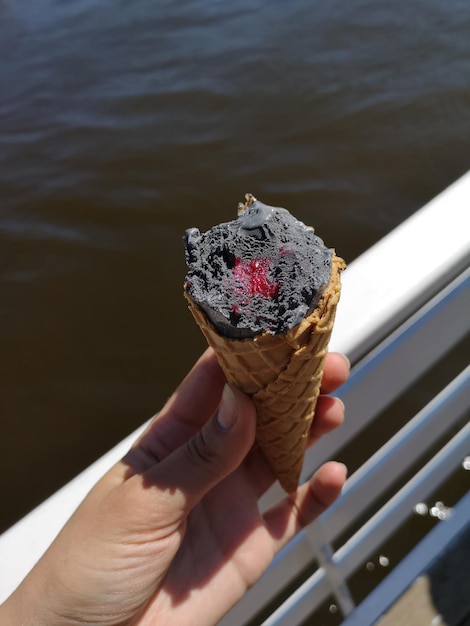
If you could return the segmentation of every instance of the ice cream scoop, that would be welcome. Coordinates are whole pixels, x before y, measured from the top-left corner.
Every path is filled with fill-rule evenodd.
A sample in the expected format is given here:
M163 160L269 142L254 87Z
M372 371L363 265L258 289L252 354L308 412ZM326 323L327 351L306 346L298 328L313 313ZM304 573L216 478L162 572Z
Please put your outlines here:
M247 194L245 203L240 204L238 218L230 222L220 224L203 234L196 228L188 229L184 237L188 270L185 289L195 302L202 308L219 332L226 337L241 338L251 337L262 332L280 334L297 325L308 312L314 308L330 279L332 252L313 231L291 215L286 209L266 205Z
M324 363L340 294L340 275L345 263L315 235L312 229L293 217L286 209L268 206L247 195L244 203L240 204L238 217L230 222L219 224L203 234L196 228L187 230L184 238L188 271L184 286L184 292L192 314L216 355L228 381L236 385L252 397L257 413L256 438L275 476L287 492L295 491L299 481L304 455L320 389Z

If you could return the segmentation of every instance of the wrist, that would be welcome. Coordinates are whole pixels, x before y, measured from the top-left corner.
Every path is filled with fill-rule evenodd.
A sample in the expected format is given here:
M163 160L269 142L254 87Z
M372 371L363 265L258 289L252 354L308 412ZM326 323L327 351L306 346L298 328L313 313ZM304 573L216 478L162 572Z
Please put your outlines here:
M2 604L0 606L0 624L7 626L15 626L22 623L18 621L20 620L16 620L10 609L9 600L7 600Z
M22 602L17 596L21 594L17 589L0 607L0 623L3 626L33 626L32 616L25 616L25 608Z
M51 621L44 613L44 608L43 603L36 600L33 591L29 587L27 578L11 595L0 607L0 622L1 626L54 626L55 622Z

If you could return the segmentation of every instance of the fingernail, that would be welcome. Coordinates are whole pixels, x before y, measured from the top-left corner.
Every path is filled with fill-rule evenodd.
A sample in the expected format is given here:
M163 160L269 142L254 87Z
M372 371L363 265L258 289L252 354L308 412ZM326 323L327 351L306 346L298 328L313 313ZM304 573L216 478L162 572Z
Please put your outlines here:
M348 468L345 463L339 462L338 464L344 468L345 474L347 478L348 475Z
M345 355L347 354L342 353L338 353L345 361L347 364L349 371L351 368L351 364L349 358Z
M343 414L345 411L345 405L342 399L337 396L334 396L335 401L342 407Z
M230 387L226 384L223 390L221 401L217 415L217 422L221 429L228 432L236 423L238 415L238 405L234 394Z

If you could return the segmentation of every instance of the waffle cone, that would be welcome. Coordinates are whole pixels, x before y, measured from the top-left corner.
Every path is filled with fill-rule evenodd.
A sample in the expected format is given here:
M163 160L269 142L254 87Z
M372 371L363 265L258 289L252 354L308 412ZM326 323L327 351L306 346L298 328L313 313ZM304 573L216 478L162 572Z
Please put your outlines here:
M264 333L248 339L232 339L221 336L201 309L185 291L190 310L209 344L213 348L228 381L252 397L257 413L256 439L276 477L285 491L289 493L296 490L299 480L323 373L323 367L334 322L336 308L340 295L340 272L346 267L343 259L333 255L330 281L314 311L304 318L300 324L281 335Z

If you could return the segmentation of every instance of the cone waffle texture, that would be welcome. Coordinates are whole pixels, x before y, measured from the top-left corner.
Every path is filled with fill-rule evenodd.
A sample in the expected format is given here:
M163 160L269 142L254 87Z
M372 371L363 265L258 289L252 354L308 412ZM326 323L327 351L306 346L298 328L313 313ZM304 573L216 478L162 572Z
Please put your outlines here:
M319 395L324 363L334 322L336 308L340 295L340 272L346 267L343 260L333 254L331 278L315 310L298 325L284 334L263 333L248 339L232 339L221 336L201 309L185 291L190 310L206 338L209 345L213 348L228 381L252 396L257 412L256 438L273 472L286 492L294 492L298 485L310 429L314 415L316 402Z

